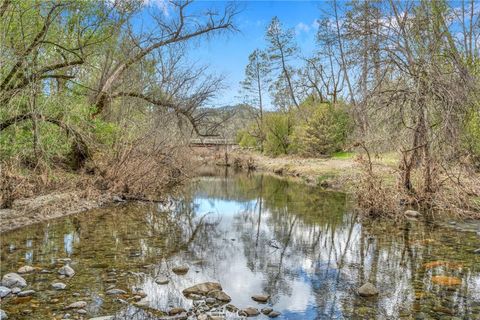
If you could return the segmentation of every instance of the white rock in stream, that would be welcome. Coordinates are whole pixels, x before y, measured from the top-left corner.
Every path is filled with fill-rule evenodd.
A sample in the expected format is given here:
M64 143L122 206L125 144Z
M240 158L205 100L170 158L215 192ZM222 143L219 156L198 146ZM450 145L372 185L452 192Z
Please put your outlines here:
M2 279L2 285L10 288L18 286L19 287L25 287L27 284L24 278L19 275L16 273L7 273L9 274L5 274Z
M70 266L66 265L62 267L58 270L58 272L61 276L62 275L69 277L72 277L75 273L75 272Z
M66 284L59 282L55 283L54 283L51 285L53 289L58 290L62 290L66 289Z
M0 298L4 298L6 296L11 293L11 289L7 287L3 286L0 286Z

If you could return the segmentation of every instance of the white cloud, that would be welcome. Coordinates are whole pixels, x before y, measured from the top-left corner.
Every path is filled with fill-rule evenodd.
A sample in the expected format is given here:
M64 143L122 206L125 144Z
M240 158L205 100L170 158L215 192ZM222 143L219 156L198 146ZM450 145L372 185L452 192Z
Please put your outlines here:
M310 31L311 27L308 25L302 22L300 22L295 26L295 30L296 34L299 34L303 32L308 33Z

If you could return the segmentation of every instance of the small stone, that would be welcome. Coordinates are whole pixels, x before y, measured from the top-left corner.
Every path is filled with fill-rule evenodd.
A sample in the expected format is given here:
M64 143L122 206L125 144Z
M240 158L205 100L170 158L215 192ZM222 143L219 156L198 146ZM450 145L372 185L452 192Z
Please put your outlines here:
M265 307L267 308L264 308L260 311L264 314L267 315L273 311L273 309L269 307Z
M379 294L379 292L376 287L372 284L368 282L367 282L358 289L358 294L363 297L368 297L375 296Z
M77 313L81 314L85 314L88 312L84 309L79 309L78 308Z
M247 307L249 308L246 308L242 310L246 315L247 317L251 317L259 315L261 313L258 310L258 309L251 307Z
M72 316L68 313L64 314L65 315L61 318L64 319L70 319L71 317Z
M21 274L28 273L32 272L36 270L37 269L31 266L22 266L24 267L20 267L17 272Z
M22 291L17 294L17 296L21 297L25 297L33 295L36 292L33 290L25 290L27 291Z
M78 309L85 308L87 305L88 304L84 301L78 301L69 305L64 308L65 310L72 309Z
M406 210L404 213L405 216L408 217L413 218L417 218L421 216L421 215L418 211L412 210Z
M114 295L127 294L127 292L121 289L114 288L114 289L107 290L106 293L108 295Z
M66 289L66 284L59 282L55 283L54 283L51 285L53 289L58 290L62 290Z
M3 276L1 284L6 287L8 287L10 288L18 286L19 287L25 287L27 284L24 278L19 275L20 274L14 273L8 273Z
M8 319L8 315L7 314L4 310L0 309L0 320L4 320Z
M177 266L172 268L172 272L173 272L178 275L183 275L187 273L188 273L189 269L189 267L184 265L185 266Z
M0 286L0 298L4 298L6 296L11 293L12 290L9 288L4 286Z
M10 293L14 294L18 294L21 290L22 289L18 287L14 287L13 289L12 287L12 292Z
M160 276L155 279L155 282L160 285L165 285L169 283L169 279L167 277L163 276Z
M216 303L216 299L214 298L210 298L212 297L205 299L205 302L210 305L212 305Z
M231 301L231 297L229 296L224 292L220 290L214 290L208 293L208 297L210 297L222 302L227 302L227 303Z
M234 313L238 311L238 308L235 306L231 304L229 304L225 306L225 309L230 312Z
M252 299L253 300L260 303L266 303L270 297L269 295L255 295L251 297Z
M71 277L75 274L75 272L70 266L66 265L62 267L58 270L58 272L59 274L64 276Z
M88 319L91 320L113 320L114 318L114 316L112 315L108 315L110 316L102 316Z
M273 311L269 313L268 316L270 318L275 318L279 316L280 316L281 313L277 311Z
M475 250L474 249L473 253L478 254L480 254L480 248L479 248Z
M168 313L169 313L170 316L174 316L178 314L186 312L187 311L183 308L174 308L170 309Z

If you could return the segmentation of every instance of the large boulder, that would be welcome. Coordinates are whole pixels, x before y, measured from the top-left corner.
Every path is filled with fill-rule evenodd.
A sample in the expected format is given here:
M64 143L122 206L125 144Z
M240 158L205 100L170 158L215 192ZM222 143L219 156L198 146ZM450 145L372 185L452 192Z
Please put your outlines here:
M379 293L378 289L372 284L368 282L367 282L358 289L358 294L363 297L370 297L378 295Z
M216 290L218 290L222 291L222 287L219 283L211 282L204 282L206 283L201 283L185 289L181 292L187 297L193 294L206 296L209 292Z
M27 286L26 280L18 274L16 273L8 273L3 276L1 284L6 287L10 288L15 287L23 287Z

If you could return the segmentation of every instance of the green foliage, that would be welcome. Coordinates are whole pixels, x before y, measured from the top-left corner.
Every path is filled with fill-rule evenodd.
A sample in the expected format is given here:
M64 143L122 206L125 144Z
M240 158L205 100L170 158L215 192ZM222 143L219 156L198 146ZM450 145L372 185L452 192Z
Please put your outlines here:
M268 154L274 156L284 154L288 154L290 150L291 146L291 135L293 131L294 123L293 118L290 113L269 113L264 117L264 121L266 136L264 147L264 151Z
M467 149L472 157L474 162L476 166L480 167L480 110L478 107L477 110L472 110L467 119L465 127L464 136L464 143Z
M258 142L256 138L250 134L248 130L240 130L237 135L237 143L243 148L258 148Z
M306 121L295 127L293 138L295 148L295 152L305 156L331 155L336 152L342 151L352 127L352 122L349 115L346 111L344 106L340 105L325 104L315 105L301 107L310 115Z

